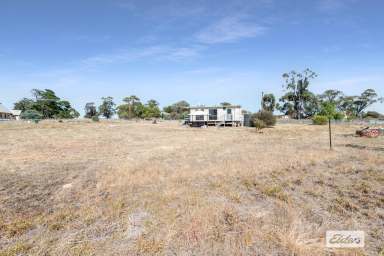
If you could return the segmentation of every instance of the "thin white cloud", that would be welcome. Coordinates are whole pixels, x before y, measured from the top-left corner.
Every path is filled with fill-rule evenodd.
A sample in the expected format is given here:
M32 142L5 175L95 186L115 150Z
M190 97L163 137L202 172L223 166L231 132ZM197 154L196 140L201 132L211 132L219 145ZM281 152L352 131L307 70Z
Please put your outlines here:
M137 8L136 4L132 1L118 1L116 4L118 7L130 10L131 11L133 11L137 9Z
M233 42L246 38L253 38L257 36L261 35L265 32L267 28L258 24L253 23L244 21L239 17L226 17L211 25L199 32L196 36L197 40L202 43L211 44Z
M197 48L192 48L184 47L186 48L181 48L171 49L166 56L162 56L166 59L178 61L176 60L183 60L197 57L199 54L199 50L195 49Z
M322 49L323 52L327 54L331 54L333 53L340 52L342 49L343 48L338 45L329 45L331 46L327 46Z
M347 94L360 94L364 90L368 88L375 89L380 94L384 93L380 86L384 80L384 76L380 74L371 74L373 75L368 75L356 76L343 79L327 80L321 80L316 82L316 87L319 93L327 89L334 88L343 91Z
M167 17L170 18L174 18L181 17L181 18L197 16L205 13L207 5L193 2L194 1L188 2L175 0L159 1L154 1L150 4L146 1L120 0L114 3L119 8L125 9L135 15L142 16L146 18L154 19Z
M189 70L187 70L184 72L185 74L198 75L207 75L216 74L224 71L224 69L219 67L204 67L200 68L197 68Z
M328 12L332 12L337 11L348 6L349 5L354 3L358 1L359 0L320 0L318 6L320 10Z
M200 47L179 47L157 46L152 46L144 48L127 50L120 51L115 53L99 55L87 58L81 61L83 65L90 67L102 64L123 63L140 60L146 60L144 59L159 61L183 61L192 59L198 57L202 48Z
M94 43L98 43L107 41L112 39L113 38L109 35L93 35L93 36L82 34L78 34L80 35L73 35L63 36L62 38L63 40L74 41Z

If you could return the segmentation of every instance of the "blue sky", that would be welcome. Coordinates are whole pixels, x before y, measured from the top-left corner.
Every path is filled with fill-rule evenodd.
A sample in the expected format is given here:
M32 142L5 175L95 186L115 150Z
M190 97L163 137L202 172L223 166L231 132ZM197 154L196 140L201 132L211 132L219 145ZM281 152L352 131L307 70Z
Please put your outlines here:
M271 92L278 96L283 94L281 74L293 70L303 70L308 67L318 73L319 77L313 82L311 90L318 93L330 88L342 90L347 94L358 94L367 88L372 88L384 97L384 2L380 0L212 0L179 1L174 0L56 0L0 0L0 102L11 108L14 102L23 97L29 97L32 88L49 88L55 90L59 96L68 100L82 113L86 101L99 103L102 96L113 96L118 104L123 97L136 94L144 101L153 98L159 101L162 106L184 99L193 104L214 104L227 101L241 105L248 110L255 111L259 109L261 92ZM384 104L376 104L373 108L384 113Z

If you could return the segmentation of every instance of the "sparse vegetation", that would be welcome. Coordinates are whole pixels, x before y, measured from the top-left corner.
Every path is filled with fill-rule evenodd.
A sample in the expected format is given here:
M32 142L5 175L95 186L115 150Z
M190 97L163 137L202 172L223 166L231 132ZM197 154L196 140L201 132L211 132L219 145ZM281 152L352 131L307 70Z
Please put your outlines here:
M312 118L313 124L318 125L324 125L328 124L328 117L323 115L316 115Z
M251 124L254 128L255 126L257 130L260 130L264 128L274 126L276 123L276 118L273 114L272 112L263 110L252 115L251 122Z
M267 127L268 127L266 123L262 120L255 118L252 122L252 124L256 129L257 130L259 131Z
M32 246L30 245L25 244L21 242L18 242L12 246L8 248L3 250L0 247L0 256L13 256L28 255L28 252Z
M288 124L276 125L274 129L265 129L262 137L246 128L218 129L214 127L205 129L190 129L179 126L178 122L160 122L154 127L150 121L128 122L105 120L96 124L88 121L59 122L43 120L38 126L24 122L0 124L2 139L0 146L0 255L174 255L328 255L332 253L343 255L378 255L383 249L383 234L382 226L384 202L382 194L384 158L382 148L384 137L366 140L345 134L353 134L358 127L350 124L334 124L335 151L328 151L327 129L317 126ZM358 250L353 249L333 251L324 249L324 232L331 229L358 229L366 232L366 247ZM360 145L365 147L351 147L347 145Z

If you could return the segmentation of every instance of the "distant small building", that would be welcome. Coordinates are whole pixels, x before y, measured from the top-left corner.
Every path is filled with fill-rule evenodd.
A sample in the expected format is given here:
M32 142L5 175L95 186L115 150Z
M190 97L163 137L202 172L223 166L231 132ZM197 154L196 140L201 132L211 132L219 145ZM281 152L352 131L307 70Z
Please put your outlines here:
M204 106L189 107L190 112L187 119L186 118L186 123L192 126L205 126L203 125L212 126L243 126L244 118L242 111L241 106L237 105L229 105L225 106L212 106L208 107Z
M275 116L279 119L284 119L285 120L290 119L292 118L288 115L277 115Z
M7 109L4 105L0 103L0 120L9 120L13 118L12 113L11 111Z
M23 111L19 110L13 110L11 111L14 119L19 120L20 120L21 112Z

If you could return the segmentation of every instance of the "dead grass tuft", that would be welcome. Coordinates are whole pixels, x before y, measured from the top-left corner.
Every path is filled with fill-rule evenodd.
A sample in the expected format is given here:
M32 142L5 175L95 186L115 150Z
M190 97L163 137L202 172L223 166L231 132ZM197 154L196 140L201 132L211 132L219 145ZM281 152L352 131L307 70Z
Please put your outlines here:
M262 189L262 193L267 196L276 198L282 201L287 202L288 202L289 198L288 196L282 187L278 185L276 185L269 187L265 187Z
M4 232L8 237L10 237L19 236L23 234L33 227L33 223L30 221L26 219L22 218L18 218L7 224L8 223L2 223L0 226L0 231Z
M20 242L18 242L6 249L2 250L0 250L0 256L17 256L28 255L29 250L33 247L31 245Z

